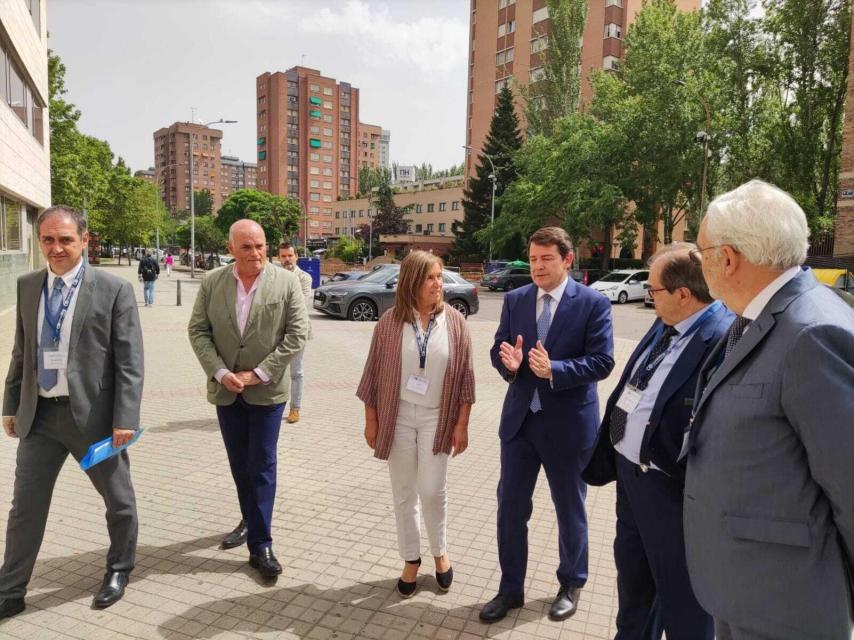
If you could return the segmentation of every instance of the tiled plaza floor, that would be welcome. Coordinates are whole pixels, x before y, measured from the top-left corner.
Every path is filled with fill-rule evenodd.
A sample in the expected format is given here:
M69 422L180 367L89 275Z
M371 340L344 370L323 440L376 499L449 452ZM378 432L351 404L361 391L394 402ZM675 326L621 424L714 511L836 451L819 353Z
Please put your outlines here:
M278 495L274 520L274 548L285 570L275 584L262 584L247 564L246 549L218 550L218 543L240 517L214 410L205 400L203 376L190 348L185 330L197 285L183 280L183 307L175 306L176 278L184 275L158 281L154 308L140 308L145 338L146 371L143 411L145 435L130 451L140 518L138 560L125 599L106 611L91 610L90 602L102 579L107 542L103 503L73 460L67 463L57 483L45 540L30 588L26 613L0 623L0 638L84 638L88 640L130 638L181 640L206 638L520 638L607 638L613 636L616 607L615 569L613 561L614 487L589 491L587 503L590 525L590 579L582 594L577 615L563 623L550 622L545 614L556 591L557 529L547 485L541 474L530 529L530 553L525 606L497 625L485 626L476 619L480 605L495 595L499 577L495 537L496 490L499 468L497 426L505 385L489 364L488 353L496 323L474 316L469 322L475 348L478 401L472 412L469 450L449 464L449 549L455 568L455 583L449 594L438 594L425 541L425 560L416 597L403 602L393 591L400 567L386 464L373 459L362 438L363 407L354 394L374 325L337 321L313 315L314 335L305 357L306 383L302 422L283 426L279 443ZM15 441L2 437L0 441L0 548L3 540L14 472ZM0 358L4 373L14 331L14 311L0 313ZM599 389L604 400L635 343L617 339L617 370ZM140 301L141 287L128 267L103 267L134 281Z

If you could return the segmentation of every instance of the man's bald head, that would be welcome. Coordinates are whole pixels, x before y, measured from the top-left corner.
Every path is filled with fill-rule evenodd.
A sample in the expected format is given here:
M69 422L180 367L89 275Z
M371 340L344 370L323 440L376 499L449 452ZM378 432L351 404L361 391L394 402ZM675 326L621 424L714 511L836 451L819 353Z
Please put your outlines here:
M229 242L235 242L235 239L238 234L250 234L255 235L260 234L263 238L264 234L263 228L256 222L250 219L240 219L232 224L229 230Z
M247 219L241 219L232 224L229 230L228 250L235 257L235 265L239 276L248 277L256 276L263 270L266 259L267 245L264 230L257 222Z

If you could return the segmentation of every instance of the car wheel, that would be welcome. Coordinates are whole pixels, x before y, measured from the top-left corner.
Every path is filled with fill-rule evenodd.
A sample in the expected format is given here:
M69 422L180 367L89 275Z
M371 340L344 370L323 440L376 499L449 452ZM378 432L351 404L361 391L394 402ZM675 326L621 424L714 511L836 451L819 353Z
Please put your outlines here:
M513 290L515 285L512 281L508 281L504 288L504 290L508 292Z
M623 304L627 302L628 299L628 295L626 291L621 291L618 296L617 300L619 304Z
M456 310L465 318L467 318L469 314L469 309L468 305L464 300L460 299L454 299L449 302L449 305Z
M371 301L367 299L357 299L350 307L348 313L348 319L352 321L375 321L378 317L378 313L377 306Z

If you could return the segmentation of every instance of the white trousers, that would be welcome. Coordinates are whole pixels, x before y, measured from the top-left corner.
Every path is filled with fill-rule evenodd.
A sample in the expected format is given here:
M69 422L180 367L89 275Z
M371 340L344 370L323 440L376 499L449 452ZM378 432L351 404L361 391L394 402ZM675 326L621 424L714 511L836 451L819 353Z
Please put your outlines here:
M305 352L305 347L292 356L289 366L290 370L291 383L290 400L290 406L294 409L300 409L303 392L304 375L303 366L303 360Z
M422 509L432 556L438 556L446 554L447 498L447 471L448 455L443 453L433 454L433 443L438 424L439 408L425 408L400 399L393 441L388 459L395 513L400 557L404 560L417 560L421 554L420 513Z

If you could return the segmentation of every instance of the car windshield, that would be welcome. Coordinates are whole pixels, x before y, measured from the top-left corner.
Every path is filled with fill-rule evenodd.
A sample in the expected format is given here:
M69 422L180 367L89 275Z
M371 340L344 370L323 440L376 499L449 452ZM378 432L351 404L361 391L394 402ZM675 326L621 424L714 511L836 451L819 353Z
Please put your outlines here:
M396 269L381 268L367 274L359 278L359 281L377 283L384 283L395 275L396 275L398 270Z
M601 278L598 282L623 282L628 278L630 274L614 272L612 272Z

